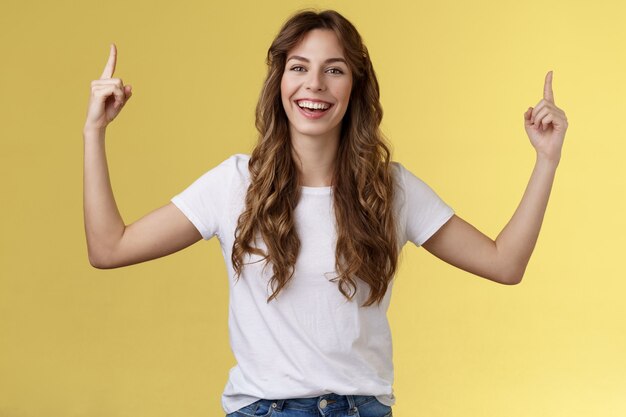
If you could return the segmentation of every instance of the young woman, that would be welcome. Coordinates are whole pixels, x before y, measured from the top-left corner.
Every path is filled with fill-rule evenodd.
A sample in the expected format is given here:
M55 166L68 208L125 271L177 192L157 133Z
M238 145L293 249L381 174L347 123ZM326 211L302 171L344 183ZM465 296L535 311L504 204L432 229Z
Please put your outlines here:
M518 209L495 242L463 220L427 185L399 163L390 161L390 151L379 128L382 117L378 84L368 53L356 28L336 11L298 12L286 22L268 50L268 74L257 105L255 122L260 137L251 155L235 154L207 172L165 205L126 227L117 209L109 181L104 148L105 129L132 96L131 87L112 77L117 59L114 44L101 78L92 82L92 92L84 132L85 158L84 209L89 258L95 268L113 268L139 263L174 253L196 242L216 235L220 241L230 281L229 329L231 346L238 363L231 371L222 398L223 410L230 416L345 416L376 417L391 416L394 402L391 335L386 316L400 249L409 241L454 266L507 286L520 282L536 242L559 161L567 123L564 112L555 105L551 87L552 71L546 75L543 99L524 113L524 127L537 153L535 168Z

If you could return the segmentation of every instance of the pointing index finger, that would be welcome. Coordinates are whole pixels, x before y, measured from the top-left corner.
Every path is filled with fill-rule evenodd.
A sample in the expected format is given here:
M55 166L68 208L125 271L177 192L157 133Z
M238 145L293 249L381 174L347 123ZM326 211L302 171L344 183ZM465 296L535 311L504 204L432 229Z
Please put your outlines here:
M546 76L544 86L544 94L543 92L544 99L553 103L554 103L554 96L552 88L552 79L553 71L549 71Z
M101 79L108 79L112 77L115 70L117 52L115 44L111 44L110 50L110 54L106 65L100 78Z

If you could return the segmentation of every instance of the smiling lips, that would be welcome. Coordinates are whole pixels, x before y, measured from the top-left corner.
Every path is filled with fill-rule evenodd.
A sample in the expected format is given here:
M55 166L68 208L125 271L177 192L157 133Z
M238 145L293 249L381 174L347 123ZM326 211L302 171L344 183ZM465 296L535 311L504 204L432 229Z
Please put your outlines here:
M326 114L327 110L331 108L333 104L323 101L315 99L299 99L294 101L298 107L301 114L310 119L318 119Z

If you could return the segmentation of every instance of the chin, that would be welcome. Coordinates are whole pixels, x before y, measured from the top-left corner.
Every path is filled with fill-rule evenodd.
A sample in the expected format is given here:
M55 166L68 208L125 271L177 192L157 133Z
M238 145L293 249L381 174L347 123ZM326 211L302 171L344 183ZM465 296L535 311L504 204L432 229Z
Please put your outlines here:
M311 128L304 128L300 129L296 128L295 131L300 134L302 135L313 136L322 136L329 133L331 131L327 129Z
M302 135L313 136L323 136L331 133L339 128L339 124L332 126L325 125L325 126L301 124L296 125L292 125L292 129L296 132Z

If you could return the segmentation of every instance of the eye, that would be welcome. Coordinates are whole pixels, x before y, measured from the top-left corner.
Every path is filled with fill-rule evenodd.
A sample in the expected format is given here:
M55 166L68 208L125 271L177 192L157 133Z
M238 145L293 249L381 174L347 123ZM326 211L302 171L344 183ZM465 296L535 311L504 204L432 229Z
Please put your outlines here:
M329 71L337 71L332 73L334 74L343 74L343 71L341 69L337 68L330 68Z
M304 68L302 66L295 66L291 68L292 71L301 72L303 72L297 69L300 69L304 70Z

